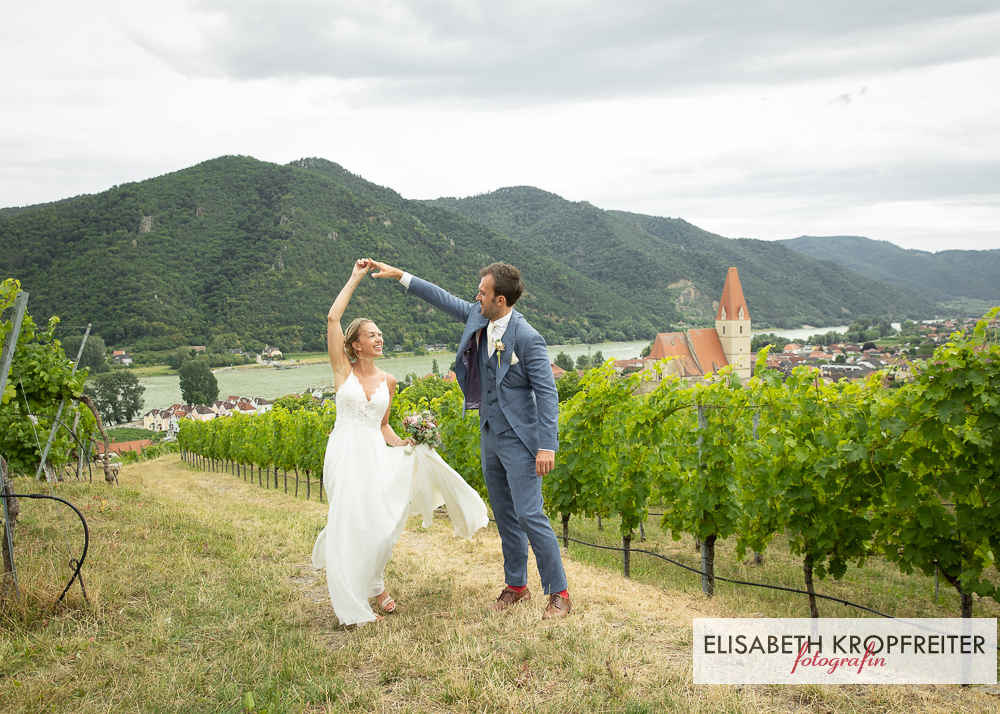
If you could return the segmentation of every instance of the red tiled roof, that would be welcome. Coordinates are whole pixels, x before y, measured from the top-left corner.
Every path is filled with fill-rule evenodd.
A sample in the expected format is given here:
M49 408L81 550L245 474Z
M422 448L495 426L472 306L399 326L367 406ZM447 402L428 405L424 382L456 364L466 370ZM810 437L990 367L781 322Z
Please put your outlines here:
M631 358L633 359L614 360L614 367L622 369L633 367L637 367L642 368L644 364L644 360L637 358Z
M152 444L152 440L136 440L134 441L110 443L110 451L121 454L127 451L137 451L141 452L145 447ZM100 441L96 441L97 447L99 453L104 453L104 443Z
M724 352L718 333L713 327L708 329L693 329L688 331L688 336L694 348L695 356L703 372L715 372L729 364Z
M554 363L550 363L550 365L554 379L559 379L565 374L566 370L565 370Z
M649 359L658 360L673 357L677 358L678 372L679 376L701 376L703 373L690 351L684 333L676 332L672 333L659 333L656 337L649 355Z
M743 311L742 320L750 320L749 313L743 293L737 268L730 266L725 282L716 319L721 320L738 320L740 307Z

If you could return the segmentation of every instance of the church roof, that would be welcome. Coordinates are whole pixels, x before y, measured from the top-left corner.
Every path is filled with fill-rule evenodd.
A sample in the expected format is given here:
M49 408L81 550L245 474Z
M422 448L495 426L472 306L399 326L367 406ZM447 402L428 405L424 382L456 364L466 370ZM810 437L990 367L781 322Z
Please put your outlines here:
M674 332L672 333L658 333L648 357L654 360L659 360L670 357L677 357L676 362L678 366L678 375L683 376L702 376L702 372L690 351L684 332Z
M749 313L742 289L737 268L731 266L728 271L722 294L716 320L739 320L739 309L742 307L743 313L742 320L750 320Z
M649 355L651 359L658 360L670 357L677 357L678 374L683 377L699 377L708 372L714 372L729 364L725 355L716 329L690 329L686 332L662 333L657 335Z
M692 329L688 331L689 340L694 347L695 354L703 372L716 372L723 367L729 364L724 352L718 332L713 328L706 329Z

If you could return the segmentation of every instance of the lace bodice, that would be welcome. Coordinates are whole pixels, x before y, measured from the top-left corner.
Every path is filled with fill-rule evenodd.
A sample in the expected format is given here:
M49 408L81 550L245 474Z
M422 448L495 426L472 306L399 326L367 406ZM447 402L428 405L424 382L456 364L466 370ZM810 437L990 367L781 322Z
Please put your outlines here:
M367 399L363 386L352 371L346 380L336 392L337 422L345 421L363 424L378 429L381 425L382 419L389 406L390 400L387 383L384 374L382 382L372 395L371 400Z

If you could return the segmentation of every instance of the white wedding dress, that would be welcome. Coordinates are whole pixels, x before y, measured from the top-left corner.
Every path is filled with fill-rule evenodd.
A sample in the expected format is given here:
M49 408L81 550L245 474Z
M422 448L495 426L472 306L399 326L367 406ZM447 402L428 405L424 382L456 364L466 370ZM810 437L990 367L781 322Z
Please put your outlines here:
M317 538L312 557L315 568L326 568L331 602L341 624L353 624L375 620L375 616L367 600L383 592L383 571L410 514L422 514L425 527L429 526L435 508L445 504L457 534L467 538L488 524L486 507L479 495L432 449L425 446L388 448L380 430L382 419L391 402L385 377L369 401L360 382L352 372L336 393L337 416L335 426L328 441L324 465L324 484L329 500L328 522Z

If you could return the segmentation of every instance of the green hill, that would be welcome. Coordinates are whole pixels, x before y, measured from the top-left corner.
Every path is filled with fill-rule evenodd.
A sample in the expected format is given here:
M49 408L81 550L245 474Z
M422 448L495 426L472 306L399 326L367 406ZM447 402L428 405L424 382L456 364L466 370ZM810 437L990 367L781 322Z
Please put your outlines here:
M497 259L520 265L529 291L517 305L550 342L609 332L643 340L668 327L670 315L650 314L595 281L482 224L434 205L405 199L321 159L308 159L284 166L229 155L168 175L46 205L5 210L0 216L0 275L18 278L31 294L31 312L39 318L58 313L66 325L91 323L108 344L156 351L221 339L230 347L260 348L265 342L291 351L325 349L325 314L357 257L370 256L390 262L442 285L457 294L474 300L480 267ZM389 343L458 341L462 326L386 281L367 281L357 292L346 319L364 314L378 321Z
M822 237L802 236L794 239L778 241L794 250L817 259L834 261L860 274L910 289L932 300L939 302L974 300L995 304L1000 303L1000 250L972 251L951 250L934 253L904 249L887 242L854 236L836 236Z
M692 322L715 320L714 302L721 292L728 267L737 266L755 325L782 327L835 325L863 315L914 317L933 314L934 301L911 291L856 274L833 262L817 260L773 242L745 239L731 240L703 230L683 220L600 209L586 202L574 203L533 187L514 187L464 199L444 198L431 202L484 223L548 257L571 266L652 314L669 314L672 310Z

